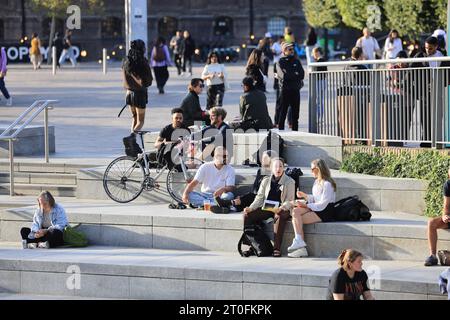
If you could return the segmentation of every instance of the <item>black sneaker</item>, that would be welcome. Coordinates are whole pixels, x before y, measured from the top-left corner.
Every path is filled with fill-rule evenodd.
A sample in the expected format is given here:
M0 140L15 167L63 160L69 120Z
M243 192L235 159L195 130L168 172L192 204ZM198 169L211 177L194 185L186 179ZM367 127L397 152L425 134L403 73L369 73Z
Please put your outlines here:
M232 204L231 200L224 200L219 197L216 197L215 200L219 206L225 208L229 208Z
M211 206L210 211L216 214L228 214L230 211L230 209L226 207L216 206Z
M424 265L427 266L434 266L438 264L438 258L432 255L428 257L425 261Z

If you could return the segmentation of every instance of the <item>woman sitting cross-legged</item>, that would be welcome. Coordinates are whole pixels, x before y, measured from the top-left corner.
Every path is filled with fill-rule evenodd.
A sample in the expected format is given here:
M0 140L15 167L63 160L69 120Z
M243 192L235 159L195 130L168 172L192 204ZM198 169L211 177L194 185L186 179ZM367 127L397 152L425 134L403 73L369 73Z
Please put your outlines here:
M274 230L275 236L273 257L281 257L281 245L286 223L289 218L295 196L295 184L294 180L285 174L285 164L283 158L273 158L271 161L271 175L264 177L261 183L255 199L250 206L244 209L244 226L258 224L267 219L273 217L275 218ZM270 206L272 209L268 210Z
M35 212L31 228L22 228L21 230L22 244L24 249L28 248L33 249L37 247L48 249L64 245L63 234L64 229L68 224L66 214L64 208L60 205L56 203L54 198L49 191L43 191L38 198L38 203L39 207Z
M292 244L288 249L288 256L295 258L308 256L304 239L303 225L324 222L334 221L334 204L336 196L336 183L331 177L330 171L324 160L317 159L311 162L311 170L316 180L315 181L312 190L313 195L308 195L300 191L297 192L297 196L307 200L307 204L301 200L296 203L298 207L293 210L292 217L292 221L295 233L295 237Z

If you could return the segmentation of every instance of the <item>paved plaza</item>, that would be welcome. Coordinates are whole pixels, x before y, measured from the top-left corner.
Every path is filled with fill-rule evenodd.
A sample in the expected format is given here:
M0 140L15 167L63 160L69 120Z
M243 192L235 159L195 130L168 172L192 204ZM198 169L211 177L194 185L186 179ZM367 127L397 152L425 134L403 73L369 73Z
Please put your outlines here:
M54 125L56 130L56 153L52 158L87 158L114 157L123 153L122 137L128 135L131 122L130 112L124 112L120 118L116 118L118 113L124 104L125 91L123 87L120 63L115 62L110 65L106 76L102 72L101 65L93 63L80 64L75 70L68 65L57 71L57 75L53 77L50 67L45 65L41 70L33 71L31 65L10 65L6 82L8 88L13 98L14 107L6 107L3 99L0 103L0 125L10 123L34 101L40 99L55 99L61 101L50 114L50 125ZM158 95L155 80L149 90L149 102L147 108L144 130L158 131L170 122L170 109L178 107L187 93L187 85L191 79L177 76L175 67L170 67L170 76L163 95ZM242 93L241 81L245 74L245 65L241 63L225 64L231 88L225 93L224 106L228 112L227 121L239 115L239 98ZM308 86L305 80L305 87L301 90L300 131L308 131L308 112L307 108ZM275 111L275 93L273 89L273 74L271 65L269 75L267 99L270 114L273 118ZM193 77L200 77L204 65L196 64L193 69ZM206 87L200 98L202 108L206 107ZM33 124L43 123L43 116L39 116Z

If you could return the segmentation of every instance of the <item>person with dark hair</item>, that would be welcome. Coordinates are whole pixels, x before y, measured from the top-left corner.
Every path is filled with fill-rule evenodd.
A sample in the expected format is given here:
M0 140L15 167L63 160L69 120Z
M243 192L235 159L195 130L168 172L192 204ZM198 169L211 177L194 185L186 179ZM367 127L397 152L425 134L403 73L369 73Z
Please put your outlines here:
M4 47L0 47L0 90L5 98L6 100L6 105L8 106L12 106L12 98L9 93L5 85L5 79L7 72L7 58L6 51Z
M126 99L126 103L130 108L133 118L131 128L131 133L134 137L135 132L141 130L144 124L145 116L145 109L148 102L148 94L147 89L151 84L153 79L148 60L145 57L145 45L144 41L139 39L131 41L130 49L126 58L124 59L122 68L123 72L124 86L127 90Z
M192 75L192 58L195 52L195 42L191 36L189 32L190 31L185 30L183 34L183 40L181 45L181 49L183 60L183 73L180 75L184 76L186 73L186 66L189 62L189 72L191 77Z
M360 300L362 295L364 300L375 300L368 285L368 274L362 269L363 261L363 255L358 251L351 249L347 249L342 251L338 258L338 265L341 267L335 271L330 278L328 291L326 299L329 300Z
M172 65L170 58L170 54L167 46L163 37L158 37L152 50L150 59L152 68L153 68L155 74L155 78L159 92L159 94L164 94L164 87L166 83L169 78L168 66Z
M53 43L53 47L54 45L56 49L56 58L55 56L57 67L61 68L59 61L59 57L60 57L63 50L63 41L61 37L59 32L56 32L52 43Z
M209 116L208 111L203 111L200 105L199 95L202 93L204 86L204 80L199 78L193 78L190 82L188 89L189 91L187 95L183 100L180 107L183 111L184 120L183 124L187 127L194 125L195 122L205 122L205 124L209 125Z
M327 72L328 70L327 66L316 67L312 68L312 70L319 73L314 75L315 83L316 97L316 101L317 119L321 119L324 114L325 100L325 93L327 89ZM314 47L312 50L312 57L313 61L318 63L328 61L324 57L324 53L321 47Z
M291 107L292 113L292 131L298 131L298 124L300 105L300 90L303 86L304 70L300 61L296 55L294 49L294 44L286 42L282 44L283 56L276 65L276 72L280 87L280 107L278 123L278 130L284 130L285 126L285 122L289 107Z
M206 109L209 110L215 106L221 107L223 102L227 78L227 75L224 64L222 64L218 55L217 52L210 52L208 56L207 61L201 76L206 83L208 88L207 93L207 104Z
M307 37L305 41L306 49L306 54L308 69L309 67L309 65L312 61L312 52L316 45L317 41L317 35L314 28L313 27L309 27Z
M181 75L182 67L181 47L183 39L182 31L178 30L177 29L175 36L173 36L170 42L170 47L173 51L174 57L174 61L177 68L178 75Z
M59 64L61 65L65 61L68 56L71 62L72 66L72 67L76 67L76 60L74 54L74 50L72 47L72 30L68 29L67 28L65 36L63 40L63 50L61 55L59 59Z
M36 70L41 68L42 59L42 55L40 50L41 46L41 42L39 38L37 33L33 33L32 36L31 42L31 46L29 51L30 57L30 61L31 61L33 65L33 69Z
M244 226L259 224L263 221L272 218L276 218L274 228L275 237L273 257L281 257L281 246L283 238L285 226L289 218L295 196L295 181L285 174L285 163L283 159L275 157L271 159L271 175L264 177L260 185L256 196L254 200L249 206L244 209Z
M264 75L268 76L269 67L270 63L273 59L273 53L271 49L272 43L272 34L269 32L267 32L264 38L260 40L258 45L258 49L262 50L263 54L263 71Z
M282 48L282 44L284 41L284 36L279 36L278 41L273 44L271 48L273 53L274 58L273 60L274 64L273 68L274 80L273 87L276 93L276 104L275 106L274 127L278 126L279 113L280 109L280 89L278 80L276 72L276 66L279 61L282 57L283 55Z
M384 58L387 59L394 59L396 58L398 53L403 50L402 41L397 30L393 29L394 30L391 30L387 38L386 39L384 49Z
M273 124L269 114L265 94L261 91L255 89L252 77L245 77L242 82L244 93L240 98L240 105L239 107L241 120L237 123L233 123L232 127L236 129L240 128L244 130L252 129L257 130L269 129L273 128Z
M246 76L253 78L255 88L264 92L267 90L265 84L267 80L267 76L263 72L264 67L263 64L263 51L259 49L254 49L251 53L248 59L246 67Z
M23 249L28 249L41 248L48 249L64 245L63 234L64 229L68 224L67 217L64 208L60 205L56 203L54 198L49 191L43 191L38 197L38 204L39 208L35 211L31 228L22 228L20 232L21 233Z

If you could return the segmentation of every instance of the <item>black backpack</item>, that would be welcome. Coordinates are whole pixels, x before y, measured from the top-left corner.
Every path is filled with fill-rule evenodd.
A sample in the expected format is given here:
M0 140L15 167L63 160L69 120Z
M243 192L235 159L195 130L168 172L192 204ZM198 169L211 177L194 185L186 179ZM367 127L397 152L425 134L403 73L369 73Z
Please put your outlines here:
M263 141L257 152L253 156L257 161L258 166L261 166L261 158L263 153L268 150L273 150L277 152L279 156L279 157L283 157L284 151L284 139L278 134L269 130L268 134L264 140Z
M244 231L242 236L238 243L238 250L241 256L244 257L255 255L259 257L272 256L273 252L273 246L269 238L260 225L256 224L255 225L244 226ZM242 245L250 246L250 249L246 251L242 251Z
M123 138L123 142L125 149L125 151L126 155L131 157L136 158L140 152L141 154L142 152L142 150L136 141L136 137L134 135L130 135Z
M336 221L369 221L371 217L371 214L368 207L355 195L342 199L338 201L334 204L334 217Z
M291 177L295 182L295 190L299 190L299 180L300 176L303 176L303 173L301 169L296 167L292 167L294 168L287 168L285 172L287 176Z
M172 150L174 149L175 145L176 144L171 143L169 144L162 144L158 150L157 153L157 161L159 166L162 167L166 165L170 171L175 165L172 160Z

